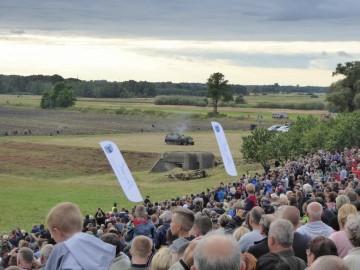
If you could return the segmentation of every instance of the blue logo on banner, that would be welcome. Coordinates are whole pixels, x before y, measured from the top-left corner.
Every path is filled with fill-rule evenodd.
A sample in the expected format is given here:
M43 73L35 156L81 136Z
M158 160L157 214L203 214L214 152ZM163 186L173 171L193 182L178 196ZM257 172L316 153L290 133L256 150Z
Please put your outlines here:
M220 132L220 128L217 124L215 127L216 132Z
M110 145L106 145L105 148L104 146L106 153L111 154L113 152L113 148L112 145L108 144Z

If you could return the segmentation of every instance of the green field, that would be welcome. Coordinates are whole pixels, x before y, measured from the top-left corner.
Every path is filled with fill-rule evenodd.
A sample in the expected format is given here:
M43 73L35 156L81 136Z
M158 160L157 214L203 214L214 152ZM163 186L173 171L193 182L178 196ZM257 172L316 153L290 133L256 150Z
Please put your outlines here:
M210 107L179 106L166 105L162 106L154 104L154 98L137 98L129 99L111 98L107 99L103 98L78 98L75 107L68 110L76 110L89 112L106 113L115 113L116 110L121 107L134 110L149 111L155 111L173 114L183 114L187 115L192 114L197 114L204 115L213 109ZM326 113L326 111L309 111L282 109L253 108L258 103L301 103L324 102L325 96L324 94L318 94L319 98L315 99L303 94L293 93L291 94L281 94L255 95L245 96L246 103L240 107L219 107L219 112L231 116L250 118L255 118L261 114L266 118L271 118L272 111L273 112L283 111L288 113L290 118L295 118L296 115L303 114L317 114ZM41 96L23 95L0 95L0 105L24 107L39 108Z
M220 156L213 132L200 132L198 133L189 133L197 143L194 147L187 147L167 145L163 141L163 134L128 134L81 136L60 136L54 137L44 136L22 137L0 137L1 172L0 179L4 211L0 218L0 230L8 230L15 226L19 226L27 230L31 228L31 223L42 223L49 208L60 201L71 201L77 203L84 213L94 214L98 207L110 210L113 202L118 202L120 207L130 208L133 204L126 199L98 143L103 140L110 140L115 142L122 151L143 196L148 195L154 200L158 201L201 191L215 186L220 182L231 182L237 178L227 176L222 166L209 170L210 177L200 180L194 180L185 182L167 179L164 173L149 173L150 169L160 155L166 151L204 150L213 152L219 160ZM246 164L242 161L240 152L241 136L250 132L238 132L232 131L227 133L227 138L237 165L238 173L244 173L245 169L257 169L251 164Z
M69 201L77 203L84 214L94 214L98 206L109 211L115 201L122 207L128 208L134 205L126 199L98 143L103 140L113 140L122 152L143 196L149 195L153 202L202 191L215 186L221 182L229 182L238 178L226 175L223 167L219 166L208 171L210 176L206 179L187 181L170 180L162 173L149 173L150 168L164 151L212 151L218 160L220 155L214 135L209 126L211 120L204 116L212 109L208 108L182 106L155 106L152 99L100 99L80 98L75 107L64 111L48 111L43 117L44 111L39 109L40 96L24 96L0 95L0 108L27 108L25 116L14 109L14 114L8 114L5 119L0 113L0 178L0 186L3 212L0 216L0 230L8 231L17 226L30 231L32 223L43 223L48 210L58 202ZM279 121L271 119L271 113L277 111L286 111L293 120L298 115L312 114L319 115L324 111L304 111L263 109L230 107L219 107L219 111L229 116L216 120L227 125L232 129L225 130L229 145L239 174L243 173L248 169L252 171L262 171L258 164L245 163L240 152L242 136L251 133L248 129L249 123L261 124L265 126ZM172 122L181 120L193 121L193 125L199 125L199 130L194 129L186 133L194 138L195 146L189 147L166 145L163 139ZM284 102L288 101L297 102L315 101L307 96L263 95L246 97L249 106L258 102ZM56 127L63 126L65 122L67 127L57 136L38 136L34 127L32 136L3 136L4 128L26 129L31 124L40 130L38 134L51 131ZM123 125L116 129L110 129L104 125L107 120L110 126L117 120L115 112L120 106L135 111L134 116L122 116ZM156 121L156 126L163 126L163 130L149 130L144 133L120 130L128 125L145 124L150 127ZM114 120L105 118L105 114L114 115ZM155 112L163 112L168 114L159 117ZM197 118L192 120L194 115L204 115ZM264 118L259 120L258 116L263 114ZM92 118L87 119L90 114Z

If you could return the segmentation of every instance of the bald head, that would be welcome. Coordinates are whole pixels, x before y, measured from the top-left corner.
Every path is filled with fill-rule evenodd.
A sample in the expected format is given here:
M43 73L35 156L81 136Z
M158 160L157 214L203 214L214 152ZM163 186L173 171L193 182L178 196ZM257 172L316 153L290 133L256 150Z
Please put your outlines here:
M314 262L309 268L309 270L327 270L331 269L332 270L348 270L347 266L345 264L344 260L337 256L333 255L324 255L326 256L321 256L317 258Z
M293 206L285 206L283 211L282 216L281 218L285 219L289 221L293 224L295 230L298 227L300 219L300 213L299 209Z
M212 235L214 236L210 236L203 241L203 247L201 251L202 255L206 254L210 257L217 256L225 256L233 251L234 251L234 247L229 240L229 239L222 235ZM221 248L218 247L221 246Z
M316 221L320 221L321 220L321 216L323 212L323 209L321 204L317 202L311 202L307 207L307 214L310 222Z
M241 269L241 251L238 244L235 239L231 236L222 234L212 234L205 237L200 241L195 250L194 259L194 266L196 270L213 270L220 269L237 270Z

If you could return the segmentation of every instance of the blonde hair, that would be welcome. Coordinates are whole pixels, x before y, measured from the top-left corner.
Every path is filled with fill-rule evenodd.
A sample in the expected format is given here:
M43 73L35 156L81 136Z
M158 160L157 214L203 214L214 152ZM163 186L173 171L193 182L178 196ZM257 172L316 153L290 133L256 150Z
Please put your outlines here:
M26 241L22 239L22 240L19 241L18 246L20 248L25 247L29 247L29 242Z
M247 233L251 232L250 231L247 227L242 227L244 226L237 228L233 233L234 238L238 241L239 241L241 237Z
M249 193L254 193L255 191L255 186L251 183L249 184L247 184L246 187L246 192Z
M153 256L150 267L150 270L167 270L171 267L173 263L172 258L173 253L172 252L169 248L163 247Z
M83 218L81 212L79 208L76 204L69 202L64 202L57 205L50 210L47 216L46 221L47 226L51 232L55 227L64 233L70 233L81 232L83 227Z
M137 218L141 218L146 219L147 217L147 213L146 209L144 205L138 205L137 207L136 205L135 214Z
M138 235L140 236L136 236L133 240L132 245L130 250L133 256L135 255L142 258L145 258L150 255L152 249L152 245L153 245L152 241L149 237L142 235Z
M151 221L154 223L158 221L158 216L156 214L152 214L154 215L151 215Z
M356 208L354 205L350 204L345 204L341 206L338 212L338 221L340 228L344 228L346 222L349 215L352 214L356 215L358 213Z
M281 205L288 205L289 201L288 197L284 194L280 194L280 199L279 197L278 203Z

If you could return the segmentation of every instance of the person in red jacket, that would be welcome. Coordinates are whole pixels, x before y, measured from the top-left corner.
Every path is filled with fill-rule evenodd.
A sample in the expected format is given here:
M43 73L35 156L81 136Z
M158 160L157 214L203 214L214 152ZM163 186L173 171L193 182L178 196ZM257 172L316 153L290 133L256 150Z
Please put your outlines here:
M352 173L357 175L357 178L360 179L360 166L358 166L355 170L355 167L352 167Z
M248 193L248 197L246 198L244 202L245 204L244 210L247 212L251 211L253 207L258 205L257 202L256 196L254 195L255 191L255 187L252 183L246 185L246 192Z

